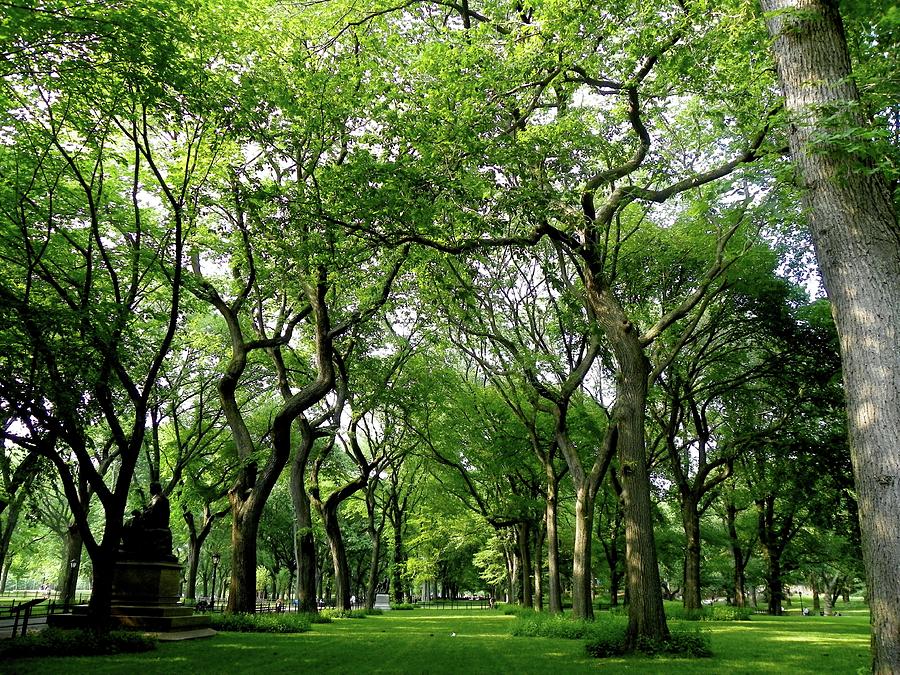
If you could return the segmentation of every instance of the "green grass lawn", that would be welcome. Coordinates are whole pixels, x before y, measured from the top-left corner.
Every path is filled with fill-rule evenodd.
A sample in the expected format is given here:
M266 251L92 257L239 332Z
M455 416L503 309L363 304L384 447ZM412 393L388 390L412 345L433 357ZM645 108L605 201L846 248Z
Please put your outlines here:
M213 673L295 673L309 670L316 673L580 673L584 672L683 673L852 673L868 671L868 616L860 612L837 617L777 617L757 616L747 622L706 622L701 625L710 631L714 658L694 660L663 658L624 658L597 660L586 656L583 641L540 638L517 638L508 633L514 618L489 611L416 610L408 612L391 612L362 619L346 619L313 626L310 632L293 635L221 633L212 639L160 644L154 653L103 657L22 659L0 663L0 673L92 673L131 673L135 675Z

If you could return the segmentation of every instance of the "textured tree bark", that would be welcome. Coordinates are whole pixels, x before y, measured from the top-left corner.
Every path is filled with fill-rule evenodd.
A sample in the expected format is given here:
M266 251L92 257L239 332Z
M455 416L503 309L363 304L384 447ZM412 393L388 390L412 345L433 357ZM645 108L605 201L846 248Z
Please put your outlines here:
M334 571L335 599L337 609L350 610L351 606L350 598L351 594L349 582L350 578L345 548L337 514L339 503L333 503L329 500L325 504L321 514L323 519Z
M772 615L779 615L783 613L782 606L785 599L783 587L781 559L791 535L793 516L789 514L781 524L776 523L775 510L775 495L768 495L756 501L756 506L758 514L758 534L763 557L766 563L766 569L764 576L767 586L767 603L768 613Z
M700 529L700 520L697 504L691 496L682 498L682 519L686 540L684 578L683 605L687 611L698 611L702 608L701 599L700 557L701 552Z
M521 596L522 606L526 608L532 609L534 604L533 599L532 579L531 542L531 531L530 524L526 521L522 521L516 524L516 536L520 561L521 589Z
M533 606L536 611L543 611L544 607L543 578L543 548L546 535L546 530L545 523L541 522L537 529L534 546L533 559L533 585L534 601Z
M618 431L617 447L621 477L626 549L626 577L630 601L628 607L629 622L626 637L627 649L634 649L639 638L662 641L669 637L663 603L652 517L649 471L646 459L645 420L650 365L641 345L637 330L628 319L612 292L601 283L598 275L591 274L586 277L589 301L594 311L598 324L607 338L616 360L617 369L615 410L611 424L616 424Z
M314 440L309 424L302 418L297 422L301 432L301 441L295 452L291 466L290 487L292 503L297 529L297 597L299 612L317 612L316 584L317 574L317 554L313 532L312 509L305 485L305 473L309 456Z
M366 492L367 518L367 531L373 543L373 547L370 556L366 586L366 608L370 610L374 609L376 594L381 566L382 536L387 518L386 509L381 512L380 520L376 523L375 512L376 508L375 489L378 483L377 479L369 483Z
M593 494L585 487L576 489L575 522L575 531L573 549L573 566L572 589L573 616L578 618L593 619L591 556L594 503Z
M768 614L775 616L783 614L782 604L784 597L783 584L782 579L780 554L776 551L770 551L764 548L764 557L767 563L765 577L767 584L767 608Z
M791 121L789 136L791 154L805 188L804 205L841 343L850 439L871 614L873 667L875 673L900 673L900 587L895 578L900 565L900 529L896 526L900 505L900 454L897 450L897 430L900 426L900 230L890 191L883 175L864 157L857 157L815 135L829 130L825 118L839 111L847 115L843 130L868 126L860 113L842 21L835 0L760 0L773 42L778 73Z
M629 649L634 649L640 637L664 642L669 636L662 598L661 585L656 550L651 506L649 472L646 461L644 431L648 368L642 353L638 353L641 358L627 367L619 366L623 372L620 382L628 383L627 391L620 391L618 395L624 397L619 428L619 450L626 544L626 576L629 593L628 615L629 619L626 640Z
M232 493L232 506L231 561L232 569L227 606L227 611L231 613L255 613L256 598L257 540L259 517L251 512L251 505L246 501L240 504L235 501Z
M307 504L302 520L298 522L298 576L297 595L299 611L306 612L318 612L316 597L317 562L316 548L311 521L311 510Z
M60 599L67 605L74 601L82 554L83 538L76 524L72 523L68 528L65 540L65 555L60 583L58 587Z
M733 502L729 501L726 506L725 520L729 538L729 543L734 564L733 586L735 606L742 607L747 606L745 569L749 558L744 556L738 535L736 525L737 508Z
M553 473L552 468L548 470L546 510L545 514L546 522L547 555L548 565L548 582L549 604L548 609L550 613L562 613L562 595L559 565L558 509L558 478L548 475Z

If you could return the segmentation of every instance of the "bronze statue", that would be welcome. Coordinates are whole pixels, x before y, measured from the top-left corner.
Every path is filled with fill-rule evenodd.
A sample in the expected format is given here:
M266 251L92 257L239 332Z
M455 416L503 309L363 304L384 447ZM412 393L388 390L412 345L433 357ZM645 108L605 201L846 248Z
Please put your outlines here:
M153 481L150 486L151 501L143 510L132 511L132 518L124 524L121 545L119 550L121 559L166 562L175 562L176 559L172 552L172 536L169 527L170 509L168 500L163 493L159 482Z

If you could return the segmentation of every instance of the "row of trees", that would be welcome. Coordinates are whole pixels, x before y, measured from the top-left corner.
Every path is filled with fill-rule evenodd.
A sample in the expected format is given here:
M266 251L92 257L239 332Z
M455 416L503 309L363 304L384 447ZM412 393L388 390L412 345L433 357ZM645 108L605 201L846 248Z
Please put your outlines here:
M4 31L0 173L3 358L1 368L6 526L46 461L54 466L74 520L66 533L69 560L85 548L95 576L90 611L101 624L108 617L113 564L128 503L144 476L194 499L185 512L192 570L227 497L231 528L229 610L253 610L261 520L280 479L290 494L299 604L315 609L317 566L314 520L323 524L339 605L349 607L350 578L339 512L350 497L365 497L372 541L391 523L395 574L403 568L402 536L415 499L401 475L413 456L502 538L511 535L523 603L534 603L531 575L546 546L550 611L561 610L560 508L572 497L572 612L591 618L594 544L603 541L607 558L624 559L631 643L667 636L654 515L659 492L672 492L685 533L684 595L687 608L700 606L703 516L717 508L731 524L752 494L773 610L780 606L779 566L789 541L818 518L817 500L849 492L837 361L828 323L790 284L808 264L800 223L808 220L834 310L844 363L856 500L872 603L876 670L896 667L897 591L890 584L900 545L885 523L900 507L891 440L896 419L896 333L898 236L891 186L896 94L879 71L895 40L894 15L878 7L850 8L865 30L848 35L830 3L745 3L619 3L596 10L566 5L419 3L361 7L333 1L302 10L265 1L212 5L101 3L73 6L60 2L10 7ZM867 87L850 87L850 48ZM771 33L785 106L765 49ZM611 538L595 537L598 520L622 535ZM736 574L747 554L734 536Z

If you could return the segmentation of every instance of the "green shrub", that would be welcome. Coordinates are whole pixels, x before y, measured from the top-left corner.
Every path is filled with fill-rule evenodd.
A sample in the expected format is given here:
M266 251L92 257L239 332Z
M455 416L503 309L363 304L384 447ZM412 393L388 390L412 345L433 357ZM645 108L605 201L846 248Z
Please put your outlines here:
M607 635L587 643L586 648L588 655L598 658L606 658L620 656L625 654L625 642L624 635Z
M703 658L712 656L709 634L694 627L675 627L670 629L670 636L665 646L665 653L672 655L682 656L692 658Z
M585 639L598 645L597 649L604 652L612 650L619 654L619 648L610 645L624 644L624 639L627 621L624 617L606 614L600 615L594 620L575 619L569 615L549 614L530 611L521 613L514 622L511 631L513 635L525 637L547 637L565 639Z
M742 621L749 620L753 614L752 608L746 607L741 607L725 605L714 605L709 608L708 613L704 620L721 621Z
M299 633L309 631L311 622L310 616L304 613L262 613L258 614L242 613L211 614L211 627L219 631L232 632L290 633Z
M415 609L416 605L409 603L397 603L391 602L389 607L393 610L411 610Z
M662 641L639 638L636 650L647 655L667 654L667 655L693 658L710 657L712 653L708 636L696 628L677 627L670 629L670 635L668 639Z
M626 652L626 639L627 621L616 620L612 621L595 622L590 638L586 645L586 650L589 655L598 658L605 658L619 656Z
M527 637L547 637L567 639L583 639L589 636L595 629L595 622L575 619L562 615L555 615L533 612L522 613L517 616L511 630L514 636Z
M326 608L321 611L320 614L335 619L359 619L366 618L367 614L366 610L347 610L332 608Z
M371 616L379 616L384 614L383 609L374 608L373 609L369 609L363 610L361 611L364 611L366 615Z
M709 636L695 627L671 626L669 639L661 641L644 638L639 638L635 651L651 656L662 654L692 658L712 657ZM626 622L595 622L596 627L586 647L588 654L597 658L604 658L626 654Z
M311 624L328 624L333 623L333 619L329 614L325 614L322 610L318 612L307 614L309 618Z
M88 656L146 652L156 648L156 640L137 632L121 631L114 631L99 633L87 630L70 630L54 628L48 628L43 631L29 634L15 639L6 640L0 643L0 655L6 658L40 656Z

